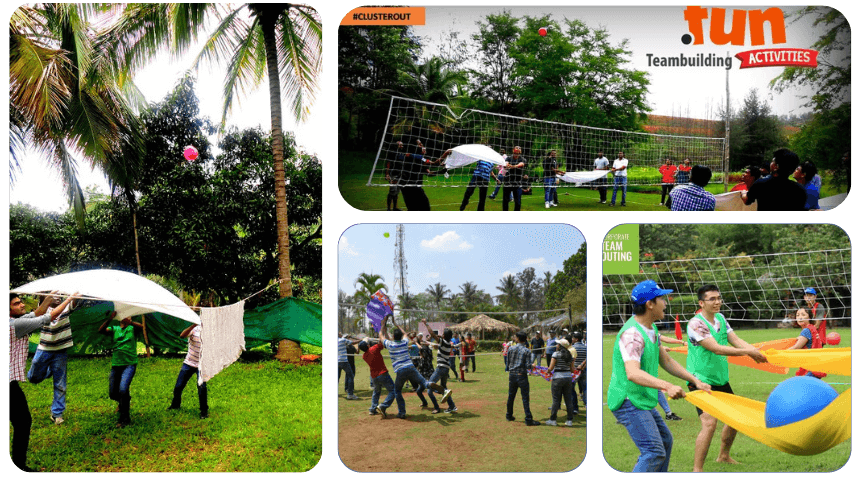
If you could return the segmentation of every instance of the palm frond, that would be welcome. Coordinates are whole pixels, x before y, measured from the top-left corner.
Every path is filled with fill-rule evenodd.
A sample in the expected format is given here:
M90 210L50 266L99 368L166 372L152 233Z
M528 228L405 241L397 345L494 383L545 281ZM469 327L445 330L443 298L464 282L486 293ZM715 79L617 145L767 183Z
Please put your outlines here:
M222 111L221 128L226 124L226 118L232 107L233 100L237 90L243 94L259 85L266 76L266 65L265 44L262 31L259 25L259 20L255 18L243 33L237 32L236 41L233 54L228 65L225 77L224 94L224 102Z
M294 117L298 120L304 120L309 113L309 106L313 101L316 88L316 80L321 67L321 24L315 11L307 7L307 9L292 9L279 18L278 33L278 48L279 68L283 89L282 96L290 102Z

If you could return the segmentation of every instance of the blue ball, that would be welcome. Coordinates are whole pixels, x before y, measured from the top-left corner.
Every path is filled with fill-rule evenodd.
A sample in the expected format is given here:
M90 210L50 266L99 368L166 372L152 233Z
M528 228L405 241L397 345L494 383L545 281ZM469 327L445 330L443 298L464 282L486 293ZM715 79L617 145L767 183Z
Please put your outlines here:
M770 428L788 425L813 416L821 411L831 403L838 395L835 389L821 380L814 377L801 376L787 379L779 384L771 393L767 399L765 409L766 426Z

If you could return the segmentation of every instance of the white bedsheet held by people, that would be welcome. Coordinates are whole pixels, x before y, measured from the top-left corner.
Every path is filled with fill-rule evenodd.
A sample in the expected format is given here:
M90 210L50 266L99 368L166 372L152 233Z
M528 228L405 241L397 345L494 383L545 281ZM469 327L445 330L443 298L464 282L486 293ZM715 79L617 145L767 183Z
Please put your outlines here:
M37 294L41 292L55 291L66 295L78 292L81 299L103 300L113 302L118 319L136 316L152 312L160 312L196 324L200 324L200 319L194 311L172 293L154 282L136 274L118 270L104 269L80 271L46 277L12 289L12 293L25 294Z
M568 172L563 175L559 175L558 178L566 182L578 185L600 179L606 176L611 170L595 170L593 171L586 171Z
M754 202L750 205L745 205L744 201L741 198L741 191L734 191L721 194L715 195L716 202L715 211L757 211L757 202Z
M498 165L505 165L505 161L502 156L491 148L484 145L476 144L468 144L459 146L453 148L451 154L445 159L445 168L451 169L465 166L483 160Z
M244 313L244 300L235 304L223 307L211 308L201 308L200 315L201 331L201 355L199 367L198 385L204 383L237 360L245 348L244 325L243 321Z

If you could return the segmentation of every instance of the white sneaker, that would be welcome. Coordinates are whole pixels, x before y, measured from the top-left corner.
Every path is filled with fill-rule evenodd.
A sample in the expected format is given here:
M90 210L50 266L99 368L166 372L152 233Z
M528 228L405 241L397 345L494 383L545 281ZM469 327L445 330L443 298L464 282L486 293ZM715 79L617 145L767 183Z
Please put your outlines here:
M446 402L450 397L452 393L452 390L448 389L446 389L442 397L441 398L440 402Z
M545 208L548 209L550 208L550 204L549 202L545 202Z
M566 421L565 426L570 427L574 426L573 425L573 422L571 420L567 420L569 421Z
M550 202L550 206L555 207L559 206L558 205L558 204L554 202Z
M551 426L557 426L557 422L553 420L547 420L546 423L546 425Z
M52 414L51 416L51 420L55 425L59 425L63 423L64 421L63 417L54 417Z

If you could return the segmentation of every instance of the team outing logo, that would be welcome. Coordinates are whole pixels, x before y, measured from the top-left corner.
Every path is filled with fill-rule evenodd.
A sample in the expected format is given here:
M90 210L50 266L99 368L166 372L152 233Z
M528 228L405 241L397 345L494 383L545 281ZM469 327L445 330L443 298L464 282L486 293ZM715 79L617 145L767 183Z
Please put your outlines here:
M769 25L771 45L787 44L784 13L780 8L772 7L765 10L754 10L732 9L729 14L725 8L705 8L697 6L688 6L684 11L684 19L687 23L689 33L682 36L681 40L683 44L703 45L706 41L704 30L705 21L709 21L708 41L715 45L725 45L729 44L737 46L745 45L747 28L749 27L749 37L751 46L762 46L766 44L765 33L765 24ZM774 67L817 67L817 51L808 49L788 48L765 48L736 53L735 57L742 61L739 68ZM731 27L728 33L724 30L728 14L731 19Z

